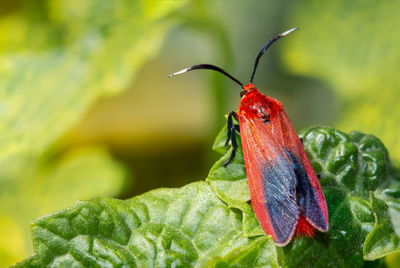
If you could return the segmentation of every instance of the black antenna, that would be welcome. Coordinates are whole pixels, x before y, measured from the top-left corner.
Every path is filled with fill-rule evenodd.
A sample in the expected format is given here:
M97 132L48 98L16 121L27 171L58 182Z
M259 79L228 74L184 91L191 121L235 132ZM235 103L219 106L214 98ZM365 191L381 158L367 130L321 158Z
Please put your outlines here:
M188 72L189 71L201 69L205 69L214 70L219 72L228 77L238 84L243 88L243 84L238 80L232 76L222 69L216 66L209 64L198 64L200 65L195 65L190 67L174 73L168 76L170 77Z
M296 27L289 30L274 37L266 42L261 49L258 54L256 58L255 62L251 75L250 79L250 83L253 83L254 76L260 59L261 57L269 46L271 46L274 42L283 37L298 29L298 27Z

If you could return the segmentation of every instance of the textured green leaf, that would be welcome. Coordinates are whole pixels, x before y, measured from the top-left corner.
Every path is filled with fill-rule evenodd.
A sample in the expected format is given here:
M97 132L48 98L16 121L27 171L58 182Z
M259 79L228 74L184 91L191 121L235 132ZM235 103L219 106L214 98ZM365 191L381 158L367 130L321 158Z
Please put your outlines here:
M296 267L347 267L380 266L380 261L366 263L365 260L375 260L399 250L398 239L386 201L398 202L399 195L389 166L387 152L379 140L371 136L356 132L348 134L329 127L316 127L302 130L299 135L303 140L304 146L316 170L322 174L321 181L329 210L330 226L328 233L317 232L313 238L297 237L284 248L275 247L271 237L264 234L248 202L248 189L241 184L247 185L243 157L239 149L237 157L225 169L222 164L229 156L230 150L223 149L224 134L219 134L214 147L225 153L210 170L207 182L194 183L179 189L161 189L124 201L103 198L78 203L73 207L36 220L32 225L35 254L21 263L19 267L30 265L42 265L58 266L67 265L96 266L115 265L148 266L249 267L281 266ZM392 186L387 191L383 190L390 182Z
M384 200L389 207L389 213L393 223L393 226L396 232L396 233L400 238L400 182L396 181L393 181L390 185L389 187L386 187L382 189L378 189L376 195L380 198Z
M287 24L299 26L301 31L282 44L284 52L283 56L290 71L298 75L313 77L328 84L344 102L342 113L338 117L338 127L346 131L357 129L372 133L381 138L389 150L393 153L392 157L399 160L400 152L400 140L398 140L400 107L397 102L400 97L400 82L397 71L400 66L400 52L398 45L400 38L393 30L400 28L400 21L397 15L400 6L400 2L395 0L380 1L368 0L355 0L350 2L345 0L331 1L322 5L320 1L315 0L293 1L287 18Z
M375 196L385 201L388 207L388 212L392 221L392 225L397 237L400 237L400 184L398 180L399 176L399 171L396 169L392 169L392 174L393 178L389 186L386 185L380 189L375 192ZM385 260L389 267L397 267L400 259L400 254L393 254L388 256ZM386 235L386 239L391 236L394 237L390 230ZM395 243L391 243L393 247Z
M224 167L222 164L228 159L232 151L232 148L226 152L223 157L218 160L211 169L208 176L207 180L216 192L220 198L229 204L230 206L238 208L242 208L244 203L250 200L250 196L247 183L247 180L244 162L241 146L237 148L236 156L231 162L228 166ZM238 144L240 144L240 138L241 137L237 138Z
M397 246L397 235L393 232L392 221L387 211L386 204L382 201L377 201L372 196L372 191L382 185L386 185L391 179L388 154L384 146L376 137L356 132L344 133L329 127L315 127L302 130L299 135L303 140L304 147L315 170L321 174L321 182L327 202L330 219L329 247L333 246L338 256L343 256L343 267L348 264L348 259L353 254L352 262L360 263L354 256L360 256L367 260L373 260L394 252L392 248ZM332 195L331 189L335 189L336 193ZM384 238L391 236L392 240ZM333 251L327 248L327 252ZM342 192L340 196L338 191ZM339 198L342 194L343 198Z
M293 243L284 248L285 252L285 262L290 266L325 266L331 266L346 267L350 261L352 267L363 265L361 248L368 233L372 228L374 224L374 220L373 213L368 203L363 199L347 193L343 188L336 186L328 186L324 188L324 193L326 198L330 220L330 228L328 234L316 233L315 237L311 239L305 238L296 239Z
M383 201L375 198L371 192L370 199L371 206L374 211L375 221L375 226L368 235L364 244L363 250L364 258L367 260L374 260L382 257L389 254L396 253L400 252L400 247L399 238L396 234L392 225L390 217L388 213L388 208L387 204Z
M20 263L17 267L35 265L63 266L67 265L86 266L128 265L134 267L180 267L196 265L202 267L215 261L224 264L228 263L247 266L255 264L259 266L266 265L277 267L278 262L276 249L271 240L265 237L260 239L249 239L241 234L241 225L242 217L240 211L230 209L217 197L207 183L199 182L191 184L179 189L159 189L125 201L101 198L90 201L76 203L73 207L48 216L37 219L32 226L34 246L36 255Z
M243 213L243 231L246 236L253 236L264 235L264 232L255 216L250 204L249 205L250 196L242 151L241 143L239 134L236 138L238 146L236 156L227 167L222 166L222 163L228 159L231 153L232 149L228 149L225 145L227 134L226 125L219 133L213 144L213 150L214 150L224 155L212 167L206 180L210 185L218 196L231 207L240 209Z
M367 260L374 260L398 251L398 235L395 233L393 224L398 226L398 219L395 218L395 213L391 213L392 217L388 214L388 206L382 201L373 197L372 192L382 185L386 188L387 182L391 180L388 154L383 144L375 137L371 135L366 135L359 132L350 132L349 135L331 128L310 128L302 131L300 134L305 142L305 147L315 169L319 168L322 175L321 183L328 186L336 183L361 196L369 202L368 207L360 210L363 212L371 211L375 218L373 221L369 220L367 225L362 228L368 230L368 234L365 238L365 233L360 233L365 240L363 247L363 257ZM331 215L333 208L329 207L329 212ZM375 225L372 229L370 225L371 221ZM354 212L361 209L358 205L358 209L353 209ZM390 190L386 189L386 194L389 194ZM328 151L332 147L335 151ZM396 194L393 198L396 202ZM346 150L351 153L345 153ZM369 194L368 198L365 194ZM355 220L362 222L358 219Z
M388 232L392 225L389 215L383 212L384 208L373 206L369 198L369 193L390 180L389 169L389 160L386 148L376 137L358 132L345 133L328 127L315 127L302 130L299 135L303 140L305 149L308 154L314 168L321 176L320 180L327 202L330 219L330 230L327 234L317 233L316 237L312 239L302 238L296 239L284 249L285 253L285 261L289 266L312 265L322 265L327 264L345 267L349 265L363 266L363 257L369 260L377 259L392 252L388 242L376 245L383 255L381 256L363 253L362 248L367 238L372 243L370 232L378 222L382 222ZM243 213L243 233L251 237L264 234L254 215L251 207L248 203L249 195L243 158L240 154L225 169L221 164L229 157L230 151L226 151L225 155L215 163L211 170L207 180L220 198L230 206L241 209ZM224 152L222 147L227 136L220 132L214 144L214 149L220 152ZM237 153L241 153L241 146ZM226 127L222 130L226 132Z
M249 240L246 245L236 248L223 257L215 257L204 267L217 267L221 268L226 267L278 267L279 254L278 254L274 243L272 239L265 236L254 240Z
M389 162L387 150L381 142L376 137L358 132L350 132L348 135L343 132L326 127L316 127L302 130L299 135L306 140L304 146L316 172L321 174L322 179L320 181L322 185L332 185L339 184L345 186L348 190L353 191L367 199L369 191L373 191L380 185L389 179Z

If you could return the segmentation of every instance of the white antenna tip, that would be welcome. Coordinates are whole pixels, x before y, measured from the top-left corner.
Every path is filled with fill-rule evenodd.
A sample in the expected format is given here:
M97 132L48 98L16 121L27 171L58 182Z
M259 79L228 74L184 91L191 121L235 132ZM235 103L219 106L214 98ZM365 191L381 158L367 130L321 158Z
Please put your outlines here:
M300 29L297 27L293 28L289 30L288 30L281 34L281 36L285 36L289 34L294 31Z
M190 70L190 68L185 68L187 69L184 69L180 71L174 73L168 76L170 77L184 73Z

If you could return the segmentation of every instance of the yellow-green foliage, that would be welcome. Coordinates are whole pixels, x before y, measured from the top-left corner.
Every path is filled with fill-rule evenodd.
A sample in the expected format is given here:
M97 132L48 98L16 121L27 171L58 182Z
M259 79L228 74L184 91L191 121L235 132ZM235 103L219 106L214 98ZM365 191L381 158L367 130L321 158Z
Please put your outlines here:
M342 0L325 2L315 1L309 1L293 2L287 17L289 25L299 26L301 30L283 43L284 58L291 71L297 74L313 77L322 80L332 87L343 102L344 109L339 116L337 127L346 130L357 130L372 133L382 139L395 159L400 160L400 141L398 134L400 127L400 108L398 104L400 97L400 80L398 76L398 72L400 65L400 52L399 45L400 37L396 32L400 25L398 14L400 7L400 2L395 0L385 1L372 1L368 0L346 1Z
M101 5L96 1L39 1L34 3L20 0L2 3L0 21L0 224L0 267L7 266L31 253L28 222L45 213L70 205L78 199L86 199L96 196L107 196L119 194L124 181L125 169L111 158L107 151L97 148L76 149L57 157L49 157L49 147L78 121L82 115L98 97L124 90L142 64L158 52L167 31L176 21L164 18L183 5L185 1L162 2L146 1L102 1Z

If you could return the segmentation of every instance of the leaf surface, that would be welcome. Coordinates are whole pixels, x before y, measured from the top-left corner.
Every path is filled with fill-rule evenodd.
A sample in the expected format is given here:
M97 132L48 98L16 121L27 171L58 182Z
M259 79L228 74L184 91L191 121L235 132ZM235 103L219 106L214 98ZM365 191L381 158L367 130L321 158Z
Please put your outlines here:
M211 169L206 182L197 182L178 189L159 189L125 201L103 198L77 203L71 208L37 219L32 225L35 255L20 263L19 267L30 265L48 265L52 266L72 264L85 266L128 265L144 266L251 267L279 266L298 267L350 267L375 266L380 264L378 259L399 251L399 241L390 208L395 206L386 203L398 203L398 190L385 148L379 140L372 136L356 132L348 134L329 127L315 127L301 130L300 137L315 169L320 175L329 213L329 231L325 233L317 232L313 238L297 237L284 248L276 247L271 237L265 235L258 222L249 203L245 169L240 149L234 160L226 168L221 165L230 155L231 150L222 147L226 137L221 131L213 147L224 154Z
M320 265L328 261L333 261L339 266L353 265L358 266L363 265L363 259L373 260L396 251L397 245L396 239L397 235L393 233L393 224L397 225L397 221L392 221L387 211L387 207L374 205L375 203L370 200L370 194L393 179L389 173L390 165L387 151L381 141L375 137L358 132L345 133L335 129L326 127L315 127L302 130L299 135L303 140L305 149L316 172L321 175L320 182L323 187L327 202L330 221L330 229L328 234L318 233L315 238L311 239L304 238L296 239L284 249L285 253L285 263L289 265ZM219 197L229 205L243 211L243 229L245 234L251 237L264 234L254 215L251 206L246 202L250 199L243 159L240 146L235 160L225 168L221 165L229 156L231 151L225 151L225 155L214 164L207 179ZM214 149L219 152L223 152L223 145L226 139L226 134L220 133L214 144ZM377 226L382 226L384 232L389 238L380 244L372 241L378 237L378 232L374 235ZM370 243L373 254L368 254L369 249L362 251L362 246ZM335 255L336 259L328 256ZM221 130L226 133L226 129ZM240 145L240 136L238 140Z
M204 182L197 182L178 189L159 189L125 201L106 198L101 198L77 203L71 208L36 220L32 226L36 256L30 258L16 266L37 265L62 266L66 265L91 266L124 265L150 267L154 266L163 267L203 266L208 265L215 261L225 263L254 264L277 266L277 254L273 243L269 238L255 239L247 238L241 234L241 212L230 209L216 196L208 184Z

